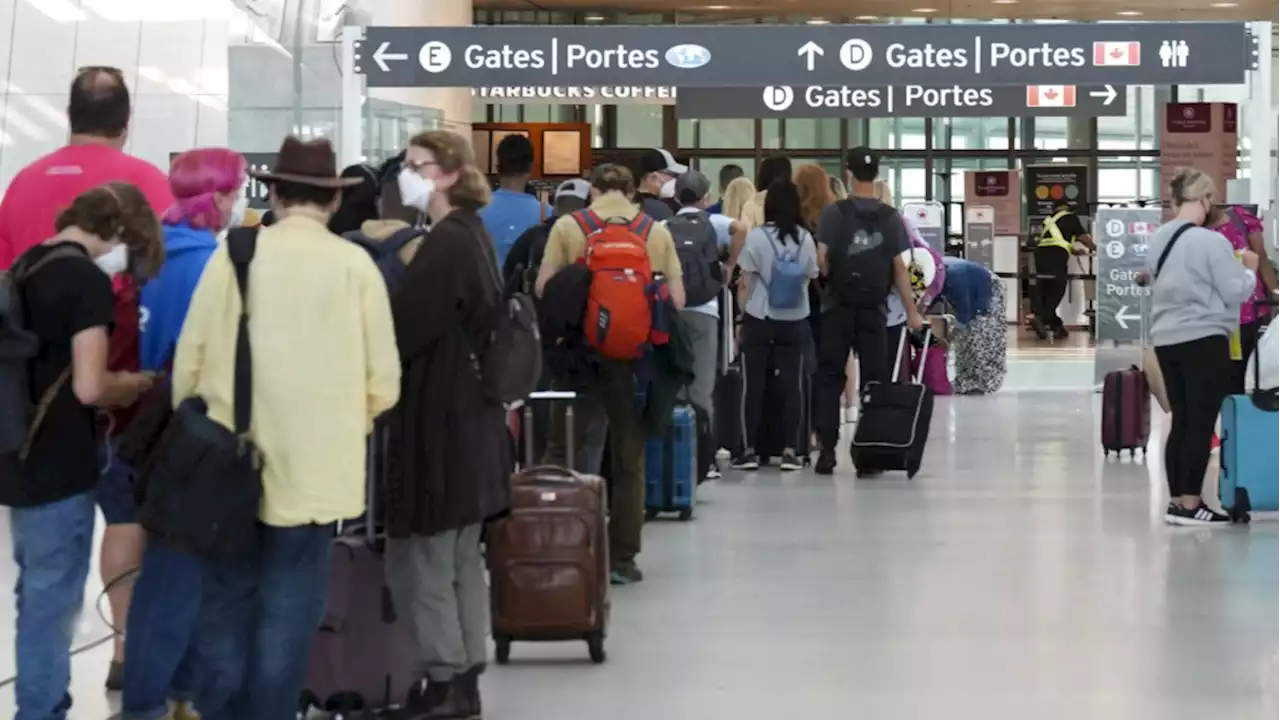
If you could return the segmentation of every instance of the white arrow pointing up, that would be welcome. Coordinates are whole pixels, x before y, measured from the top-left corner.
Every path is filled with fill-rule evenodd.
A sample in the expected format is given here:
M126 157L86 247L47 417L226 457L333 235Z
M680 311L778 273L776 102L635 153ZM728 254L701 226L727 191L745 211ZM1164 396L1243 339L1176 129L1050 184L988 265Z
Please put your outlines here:
M806 62L807 70L811 72L815 70L816 62L816 57L824 55L824 51L815 41L808 41L798 49L797 56L806 56Z
M1129 329L1128 321L1141 320L1141 315L1133 314L1127 314L1127 305L1122 305L1116 313L1115 318L1122 329Z
M373 53L372 58L378 66L383 72L389 72L388 60L407 60L409 56L405 53L394 53L388 52L390 46L390 42L383 42L377 50Z
M1088 94L1092 97L1104 98L1102 104L1105 106L1109 106L1116 98L1118 94L1114 87L1109 84L1105 85L1105 90L1092 91Z

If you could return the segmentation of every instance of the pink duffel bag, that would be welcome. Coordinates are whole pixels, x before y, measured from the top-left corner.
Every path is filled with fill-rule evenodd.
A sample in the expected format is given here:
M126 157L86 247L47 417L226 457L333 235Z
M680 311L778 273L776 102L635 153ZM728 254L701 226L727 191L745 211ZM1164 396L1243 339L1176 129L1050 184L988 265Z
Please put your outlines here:
M953 389L948 374L947 367L948 363L947 350L941 346L932 345L926 348L913 350L911 361L911 371L914 376L920 375L920 364L924 362L924 367L921 382L936 395L953 395Z

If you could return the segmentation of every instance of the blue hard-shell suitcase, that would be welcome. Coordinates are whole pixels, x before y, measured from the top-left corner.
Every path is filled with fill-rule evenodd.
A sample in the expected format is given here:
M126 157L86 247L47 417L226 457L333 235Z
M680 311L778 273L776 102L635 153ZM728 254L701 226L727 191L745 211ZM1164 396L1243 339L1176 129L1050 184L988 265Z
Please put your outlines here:
M1223 507L1234 520L1248 523L1251 511L1271 512L1280 510L1280 463L1276 450L1276 438L1280 430L1280 414L1275 409L1275 394L1264 392L1254 394L1232 395L1225 399L1221 414L1221 434L1219 494Z
M652 437L647 441L645 460L646 494L646 518L651 519L664 512L678 512L680 520L690 520L693 514L694 496L698 478L697 423L694 408L687 406L677 406L673 412L673 419L665 436Z

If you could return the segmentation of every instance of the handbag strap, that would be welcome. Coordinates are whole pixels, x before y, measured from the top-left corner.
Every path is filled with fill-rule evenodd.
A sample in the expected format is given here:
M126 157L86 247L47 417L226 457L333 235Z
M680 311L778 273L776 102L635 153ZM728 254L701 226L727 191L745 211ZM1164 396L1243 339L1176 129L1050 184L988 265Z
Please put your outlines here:
M234 269L241 302L241 310L238 324L235 354L233 396L234 431L239 437L247 434L251 425L252 411L252 356L249 329L248 291L249 281L249 268L256 251L257 228L234 228L227 235L227 249Z
M1182 235L1194 226L1193 224L1188 222L1176 230L1166 245L1157 263L1153 280L1157 279L1172 249Z

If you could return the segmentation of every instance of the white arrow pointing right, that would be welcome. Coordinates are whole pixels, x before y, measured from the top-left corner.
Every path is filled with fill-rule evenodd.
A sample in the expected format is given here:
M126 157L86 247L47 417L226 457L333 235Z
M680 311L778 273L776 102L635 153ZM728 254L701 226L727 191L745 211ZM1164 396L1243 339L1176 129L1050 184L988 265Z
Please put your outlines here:
M390 68L386 61L391 60L407 60L409 56L405 53L393 53L389 52L390 42L383 42L373 54L372 57L375 62L383 72L388 72Z
M1088 94L1092 97L1104 98L1102 104L1105 106L1109 106L1116 98L1118 94L1114 87L1109 84L1105 85L1105 90L1096 91L1092 91Z
M824 50L815 42L811 40L807 42L798 49L797 56L806 56L806 64L808 72L814 72L816 65L816 57L824 55Z
M1122 329L1129 329L1128 321L1141 320L1141 315L1133 314L1127 314L1128 305L1122 305L1116 313L1115 318Z

